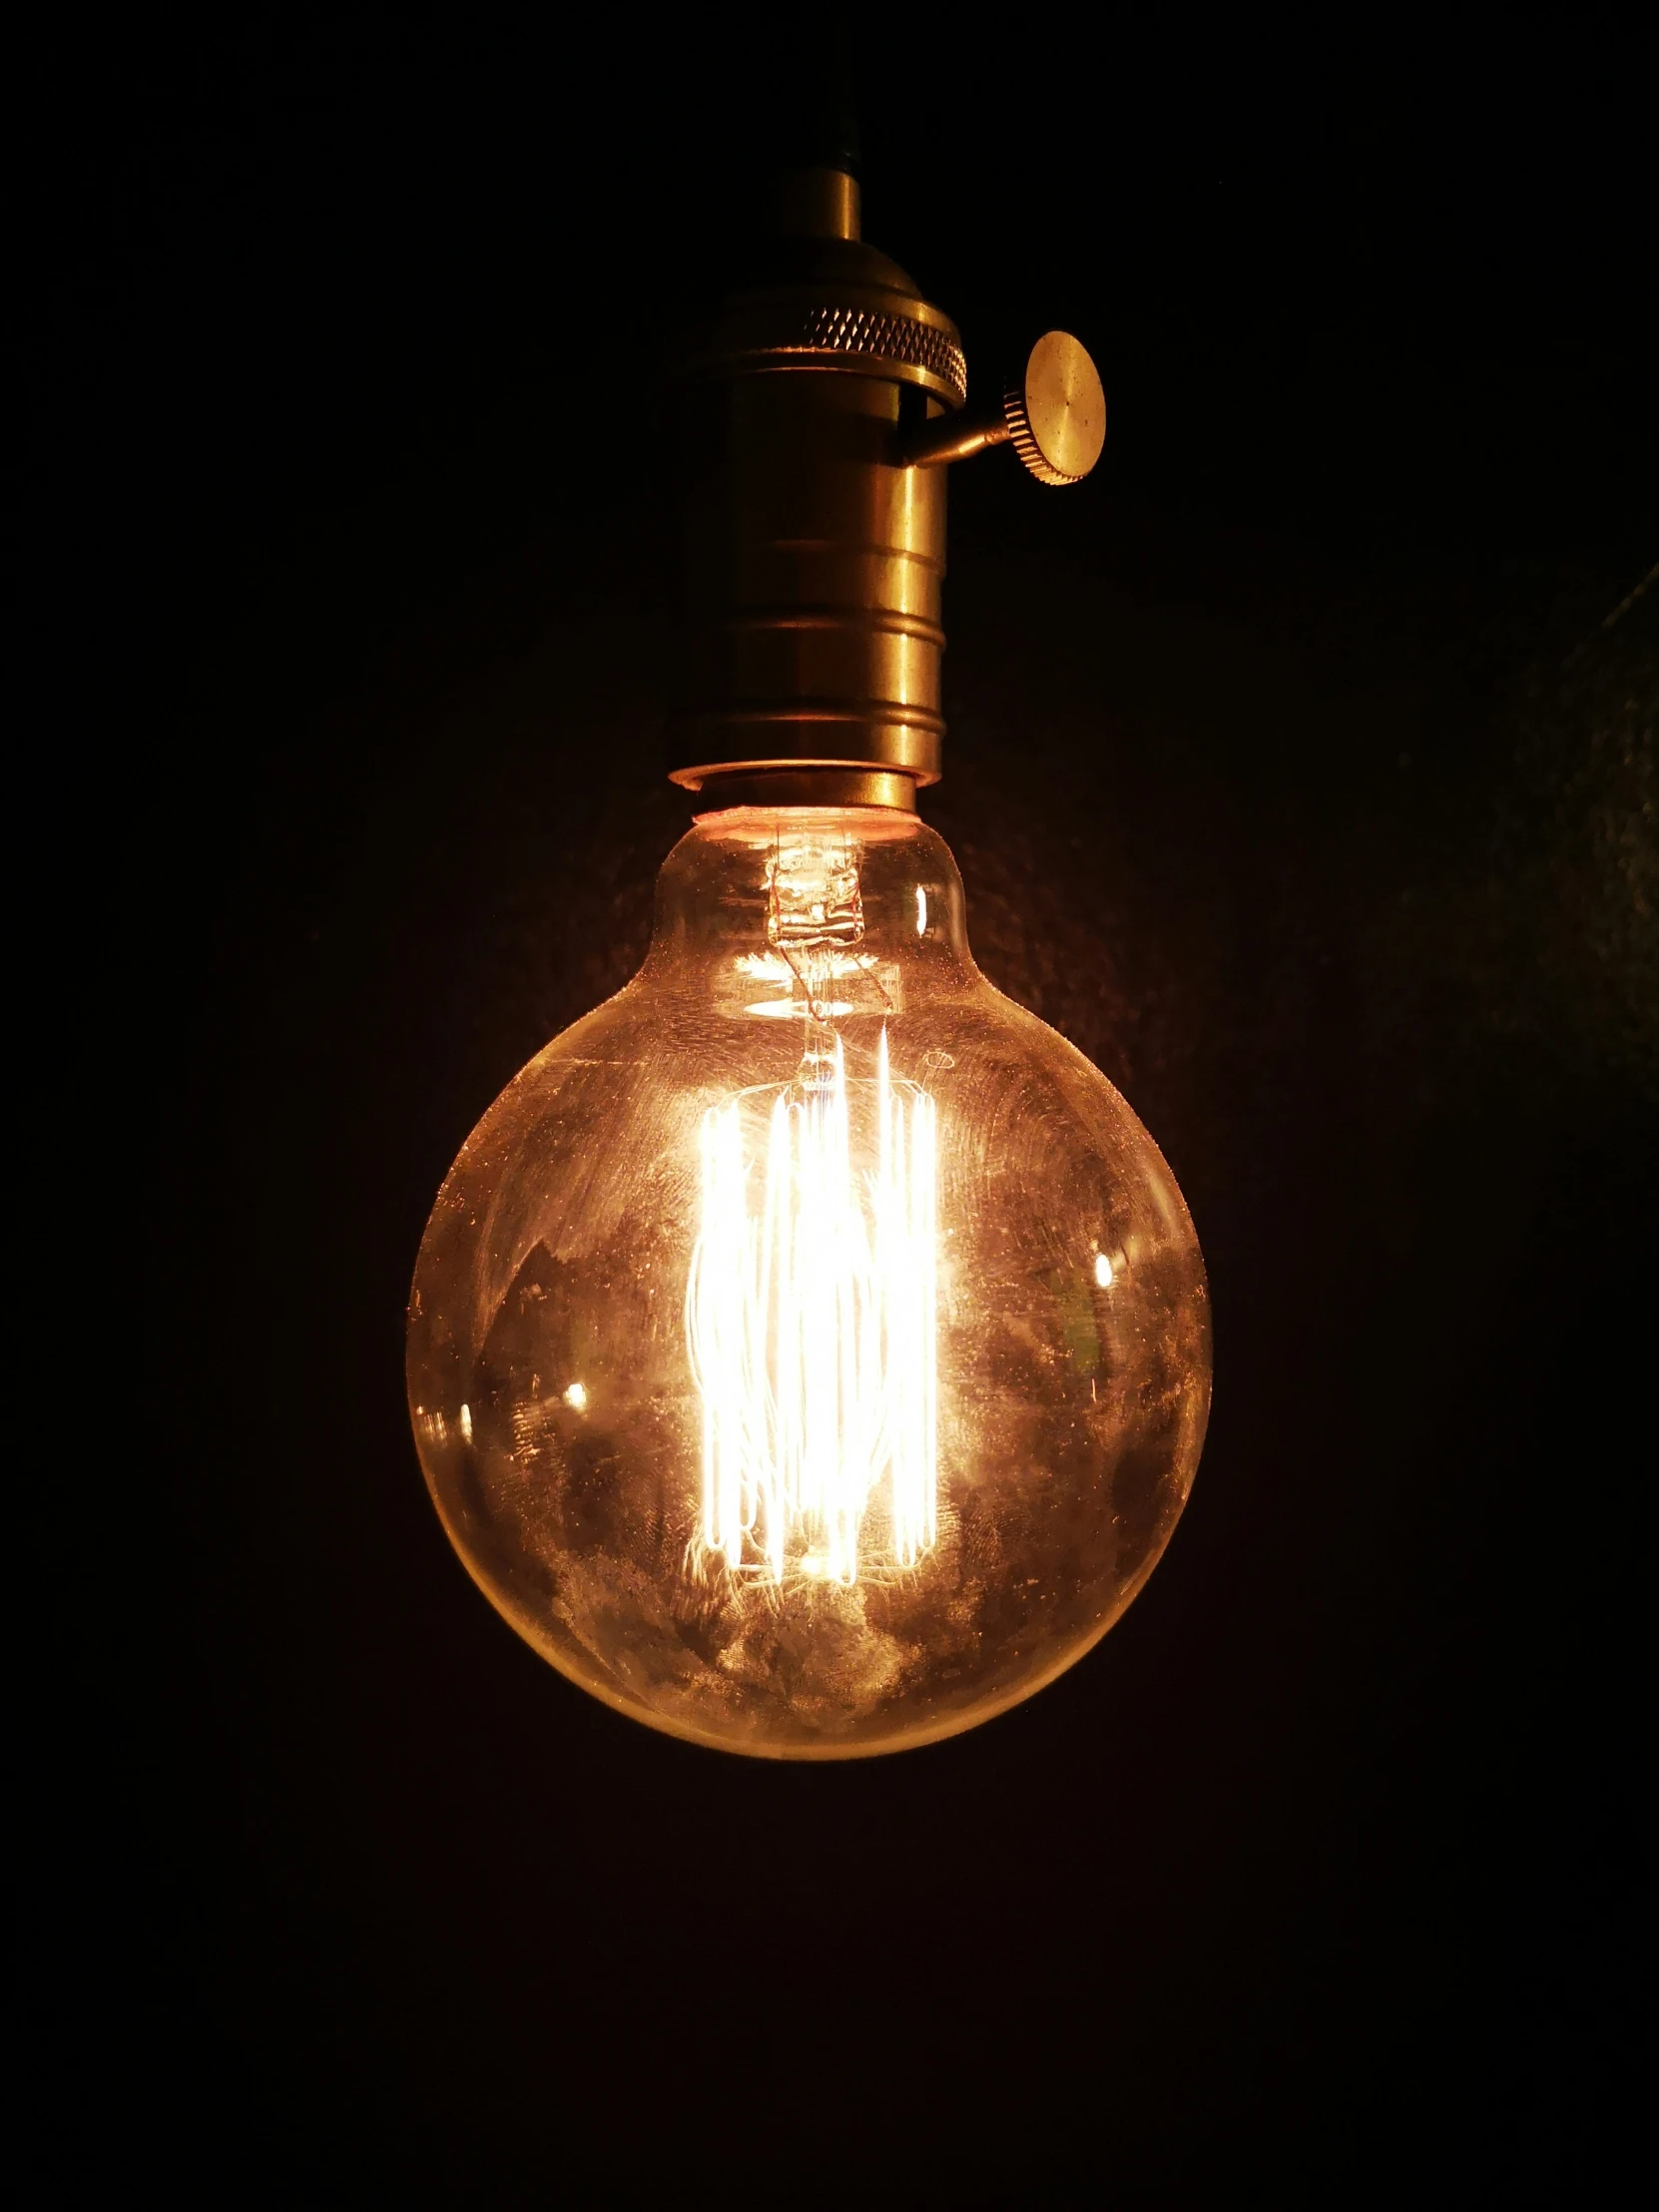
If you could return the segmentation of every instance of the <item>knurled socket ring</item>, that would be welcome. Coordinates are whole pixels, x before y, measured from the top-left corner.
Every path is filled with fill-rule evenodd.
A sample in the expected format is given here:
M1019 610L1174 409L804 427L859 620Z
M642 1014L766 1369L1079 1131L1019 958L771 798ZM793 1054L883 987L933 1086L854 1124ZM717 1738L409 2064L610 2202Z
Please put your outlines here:
M873 362L887 361L924 369L950 387L959 406L966 400L967 378L964 350L951 334L920 320L858 308L824 307L812 310L803 318L803 335L806 349L833 354L871 356Z
M742 371L773 367L839 368L920 384L952 409L963 406L967 388L966 358L954 327L934 310L910 314L857 298L802 298L785 295L742 299L714 323L695 334L671 363L671 371L685 373L706 370Z

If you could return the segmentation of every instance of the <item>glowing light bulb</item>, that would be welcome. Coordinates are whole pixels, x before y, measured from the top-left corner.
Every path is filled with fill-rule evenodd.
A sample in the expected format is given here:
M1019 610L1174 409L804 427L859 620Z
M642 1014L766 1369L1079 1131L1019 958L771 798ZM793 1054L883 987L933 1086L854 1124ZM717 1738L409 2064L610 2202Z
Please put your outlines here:
M509 1622L572 1681L652 1727L742 1752L813 1759L892 1750L955 1733L1028 1696L1086 1652L1128 1605L1161 1553L1192 1484L1208 1411L1209 1338L1204 1270L1188 1213L1158 1150L1116 1090L1072 1046L990 986L968 953L959 878L946 846L912 816L881 808L740 807L703 818L664 863L651 951L633 983L550 1044L511 1084L463 1147L427 1225L411 1298L407 1373L415 1432L431 1492L460 1557Z
M971 961L955 863L912 809L941 771L945 481L954 463L1005 447L1042 485L1077 485L1097 464L1107 429L1104 387L1079 338L1050 329L973 409L959 333L895 263L861 243L858 183L842 166L792 170L780 183L773 243L671 352L680 585L671 695L672 777L713 805L662 868L653 941L640 975L527 1066L463 1146L426 1228L411 1299L407 1371L415 1432L433 1498L462 1559L505 1618L571 1680L640 1721L699 1742L772 1757L831 1758L898 1749L966 1729L1042 1687L1100 1638L1150 1574L1190 1491L1208 1411L1209 1334L1204 1270L1190 1219L1162 1157L1119 1094L1073 1047L991 987Z

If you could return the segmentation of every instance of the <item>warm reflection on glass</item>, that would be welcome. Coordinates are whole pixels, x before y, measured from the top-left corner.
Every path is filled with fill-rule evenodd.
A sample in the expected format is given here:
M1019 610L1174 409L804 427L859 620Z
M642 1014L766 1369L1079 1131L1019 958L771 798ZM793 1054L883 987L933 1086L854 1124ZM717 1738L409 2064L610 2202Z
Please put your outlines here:
M513 1082L464 1146L427 1226L411 1298L408 1369L415 1432L437 1509L469 1569L506 1618L566 1675L635 1718L699 1741L768 1756L832 1757L896 1749L967 1728L1052 1680L1110 1627L1154 1566L1190 1490L1210 1393L1203 1264L1183 1201L1157 1149L1114 1088L1066 1042L993 989L972 965L955 865L939 837L898 813L794 809L706 817L664 864L651 953L632 984L547 1047Z

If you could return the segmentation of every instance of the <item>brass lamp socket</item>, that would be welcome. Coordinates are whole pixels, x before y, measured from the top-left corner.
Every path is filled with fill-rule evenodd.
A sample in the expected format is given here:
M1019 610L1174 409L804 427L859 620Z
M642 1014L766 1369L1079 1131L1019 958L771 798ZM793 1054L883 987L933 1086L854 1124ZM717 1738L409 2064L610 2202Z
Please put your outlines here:
M1106 424L1098 377L1078 341L1056 331L1038 342L1025 373L983 419L966 415L967 369L957 328L893 262L860 241L858 184L844 171L821 168L789 173L778 189L778 234L714 316L684 337L670 361L670 389L679 532L679 600L670 727L671 779L717 806L765 804L878 805L914 810L916 788L939 780L944 726L941 704L946 462L1009 441L1041 481L1072 483L1094 466Z

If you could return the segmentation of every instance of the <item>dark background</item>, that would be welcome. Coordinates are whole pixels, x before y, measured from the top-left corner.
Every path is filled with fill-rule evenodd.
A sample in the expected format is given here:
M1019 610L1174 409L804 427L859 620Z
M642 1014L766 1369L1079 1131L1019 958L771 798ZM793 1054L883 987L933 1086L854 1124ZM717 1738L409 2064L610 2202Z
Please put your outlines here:
M657 18L266 7L126 28L66 18L13 76L22 177L22 464L52 706L23 744L43 796L19 833L72 856L30 942L78 944L37 1028L61 1061L34 1110L75 1148L57 1192L47 1331L73 1370L63 1428L29 1477L52 1515L16 1707L38 1769L19 1904L44 2202L90 2158L252 2202L390 2190L465 2202L660 2171L786 2188L819 2174L1047 2195L1068 2159L1093 2193L1212 2193L1260 2183L1516 2199L1578 2186L1635 2119L1646 2038L1640 1681L1648 1638L1659 945L1654 740L1658 531L1649 42L1585 10L991 24L855 18L867 228L959 321L979 388L1041 327L1075 327L1103 365L1112 431L1096 478L1056 494L996 453L953 473L947 781L923 805L959 854L981 963L1117 1080L1167 1152L1201 1230L1216 1307L1216 1409L1195 1495L1150 1589L1101 1648L1037 1701L947 1746L837 1770L772 1770L670 1743L591 1704L513 1638L466 1581L426 1502L401 1400L402 1303L427 1207L458 1144L513 1070L637 963L655 868L690 813L662 780L656 363L664 335L742 226L803 71L788 13Z

